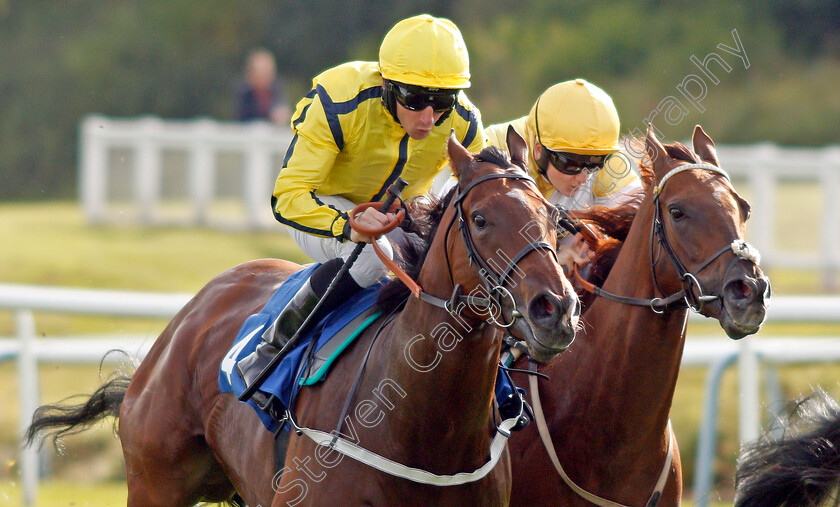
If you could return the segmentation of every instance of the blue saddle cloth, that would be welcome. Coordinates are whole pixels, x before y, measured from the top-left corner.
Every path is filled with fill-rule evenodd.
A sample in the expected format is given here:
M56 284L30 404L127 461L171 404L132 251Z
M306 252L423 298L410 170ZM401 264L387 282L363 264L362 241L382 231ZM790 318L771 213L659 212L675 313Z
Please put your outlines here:
M348 323L375 304L379 291L384 285L385 281L366 288L347 300L301 337L296 347L283 358L277 367L261 386L260 391L274 395L286 408L298 389L300 381L296 377L305 358L307 346L317 336L316 351ZM237 361L254 351L264 333L318 265L317 264L292 274L269 300L260 312L248 317L239 331L232 347L222 360L218 380L221 392L233 392L237 397L245 390L245 386L235 367ZM280 424L269 414L259 408L252 400L247 403L255 410L266 428L274 433Z

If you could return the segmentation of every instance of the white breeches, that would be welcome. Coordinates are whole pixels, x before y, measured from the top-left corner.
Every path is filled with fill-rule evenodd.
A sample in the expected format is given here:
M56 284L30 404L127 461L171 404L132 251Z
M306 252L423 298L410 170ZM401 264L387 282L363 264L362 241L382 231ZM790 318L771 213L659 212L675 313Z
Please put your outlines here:
M358 244L348 240L343 243L334 238L328 238L316 236L288 227L290 235L303 252L317 262L323 263L332 259L339 258L346 260ZM389 271L376 254L371 244L367 244L349 270L350 274L356 283L363 288L371 285L382 279ZM345 198L338 196L318 196L320 201L337 209L348 212L354 208L355 204ZM387 256L393 260L393 250L391 244L387 238L383 236L377 240L377 244ZM395 231L401 231L398 227Z

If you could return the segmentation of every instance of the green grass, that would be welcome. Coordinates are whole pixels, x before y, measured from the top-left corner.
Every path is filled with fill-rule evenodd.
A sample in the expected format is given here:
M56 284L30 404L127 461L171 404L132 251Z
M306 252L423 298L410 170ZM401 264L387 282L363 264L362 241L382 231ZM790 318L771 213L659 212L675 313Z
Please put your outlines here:
M85 224L75 203L0 205L0 281L7 283L23 283L75 287L105 288L127 290L196 293L211 278L234 265L257 258L276 257L305 262L306 257L278 226L277 232L237 233L185 228L152 228L128 226L90 226ZM149 330L149 321L138 322L128 319L79 318L67 316L49 316L38 321L39 332L49 334L65 334L93 332L92 327L108 333L134 329L135 333ZM11 332L10 315L0 316L0 337ZM164 327L157 322L154 327L159 331Z
M75 203L43 203L35 204L0 204L0 282L63 286L194 293L212 277L236 264L261 257L279 257L301 262L307 260L286 235L278 232L236 233L187 228L153 228L133 226L92 226L85 223ZM109 422L94 430L65 439L66 455L51 457L52 480L43 485L40 505L68 505L66 498L76 499L78 505L125 504L121 452ZM0 505L17 505L18 487L11 483L17 479L18 389L14 362L0 362L0 407ZM694 368L681 371L672 411L673 424L680 444L687 496L690 492L706 370ZM734 370L724 376L719 420L715 494L725 501L730 499L737 451L737 380ZM36 318L38 333L49 336L94 333L141 333L153 339L167 323L153 320L38 314ZM90 392L102 382L97 366L45 365L41 367L42 401L53 402L76 393ZM823 385L836 397L840 397L840 366L823 365L783 368L781 379L784 394L791 398L810 391L812 386ZM776 294L816 293L822 291L822 277L816 272L770 271ZM840 335L840 325L828 324L794 325L770 324L755 339L775 335ZM689 335L721 334L720 327L711 320L690 325ZM0 337L14 333L13 315L0 311Z
M276 232L237 233L185 228L153 228L130 226L90 226L85 224L79 211L74 203L30 204L0 205L0 260L0 278L3 282L141 290L195 292L214 275L236 264L257 258L278 257L299 260L306 258L281 230L279 223Z

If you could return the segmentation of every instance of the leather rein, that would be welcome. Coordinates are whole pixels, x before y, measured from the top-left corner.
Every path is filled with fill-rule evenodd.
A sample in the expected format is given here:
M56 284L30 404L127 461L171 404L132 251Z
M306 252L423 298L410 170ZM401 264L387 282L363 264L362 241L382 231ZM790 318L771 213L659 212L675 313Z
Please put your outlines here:
M478 273L485 292L489 297L480 297L462 294L462 285L454 283L448 249L445 250L448 272L454 288L452 293L448 299L443 299L428 293L399 266L384 253L374 241L373 246L378 257L410 290L415 297L429 304L444 309L456 319L464 308L487 310L488 323L505 328L510 327L522 314L517 308L513 296L505 286L513 272L517 270L518 264L526 255L535 250L547 250L557 259L555 247L545 241L533 241L527 244L516 253L499 272L495 264L484 259L478 251L464 215L463 204L470 191L481 183L496 179L514 179L527 181L536 187L534 180L529 175L512 173L492 173L480 177L470 182L453 196L454 217L447 227L446 237L456 222L471 264L478 267ZM366 203L358 206L351 212L349 220L352 227L359 233L375 237L391 231L401 223L405 215L403 210L399 208L396 219L382 228L372 230L359 226L354 217L369 206L381 210L381 203ZM510 322L505 323L500 317L505 299L509 299L512 306Z

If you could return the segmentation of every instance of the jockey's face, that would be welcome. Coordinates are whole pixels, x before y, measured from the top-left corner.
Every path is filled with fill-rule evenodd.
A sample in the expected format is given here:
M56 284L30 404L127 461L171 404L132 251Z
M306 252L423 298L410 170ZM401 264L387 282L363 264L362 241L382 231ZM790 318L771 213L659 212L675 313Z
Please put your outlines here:
M434 111L431 105L419 111L413 111L406 108L397 101L396 108L397 116L401 124L405 130L412 139L419 140L425 139L430 133L435 124L444 113Z
M560 194L571 197L578 187L584 184L590 176L589 172L583 171L575 175L571 175L560 172L546 156L547 171L546 169L547 178L552 185ZM539 161L542 156L543 146L537 141L534 147L534 158Z

